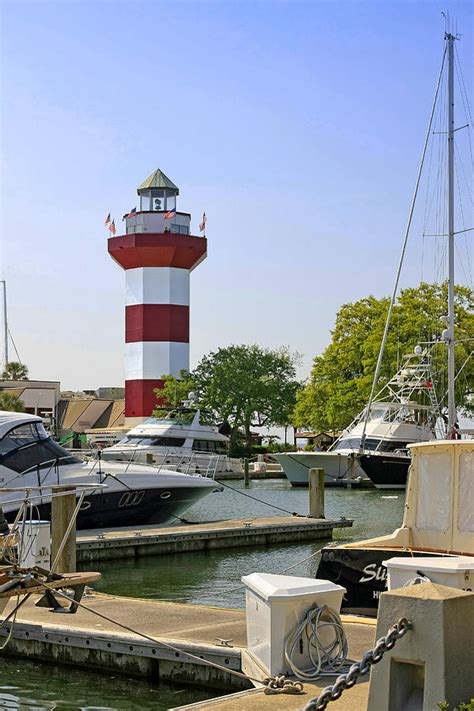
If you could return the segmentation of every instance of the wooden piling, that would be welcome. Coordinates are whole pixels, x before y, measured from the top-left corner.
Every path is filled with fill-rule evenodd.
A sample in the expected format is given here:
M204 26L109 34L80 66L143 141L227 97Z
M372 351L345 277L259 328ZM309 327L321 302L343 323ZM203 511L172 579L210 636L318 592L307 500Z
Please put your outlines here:
M244 486L249 486L249 460L246 456L243 463L244 465L243 470L244 468Z
M74 486L55 487L54 493L73 492L69 494L65 493L59 496L53 496L51 502L51 565L55 561L65 534L73 516L76 505L76 490ZM66 541L62 550L54 572L65 573L76 572L76 524L74 521Z
M324 486L324 469L320 468L313 468L309 470L309 517L316 518L325 518Z

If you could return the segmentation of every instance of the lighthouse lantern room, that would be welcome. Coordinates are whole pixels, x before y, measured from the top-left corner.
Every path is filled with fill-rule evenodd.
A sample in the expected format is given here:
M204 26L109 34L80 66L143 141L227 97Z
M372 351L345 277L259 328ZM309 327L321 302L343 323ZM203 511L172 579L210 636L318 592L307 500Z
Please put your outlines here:
M124 235L112 237L108 240L108 253L125 271L126 281L125 332L125 412L126 424L135 425L150 416L157 401L154 389L163 387L163 375L179 376L181 370L189 370L189 326L190 272L207 257L207 242L205 237L192 236L190 232L191 214L177 211L177 199L180 189L158 168L138 187L139 206L124 217L126 229Z

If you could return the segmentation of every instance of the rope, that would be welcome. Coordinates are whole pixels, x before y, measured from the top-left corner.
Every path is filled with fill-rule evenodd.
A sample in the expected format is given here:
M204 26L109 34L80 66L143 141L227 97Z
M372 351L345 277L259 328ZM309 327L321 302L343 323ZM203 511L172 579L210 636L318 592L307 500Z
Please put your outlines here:
M348 646L346 635L340 618L337 612L325 605L321 607L317 605L309 609L303 620L288 637L285 643L285 659L294 675L299 679L307 681L315 681L319 676L339 674L347 658ZM303 669L294 661L295 651L302 653L304 641L311 664L310 669ZM323 641L324 636L328 641Z
M297 512L292 512L288 510L278 506L265 501L259 499L245 492L239 490L227 484L223 481L219 481L219 484L235 492L262 504L291 515L291 516L307 518L308 517Z

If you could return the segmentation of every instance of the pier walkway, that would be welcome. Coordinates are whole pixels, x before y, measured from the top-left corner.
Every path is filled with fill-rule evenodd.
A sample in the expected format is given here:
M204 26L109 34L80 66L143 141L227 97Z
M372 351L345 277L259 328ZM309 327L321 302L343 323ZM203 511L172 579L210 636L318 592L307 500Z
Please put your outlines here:
M222 691L240 693L193 705L189 708L229 711L236 709L283 709L287 711L303 707L310 698L318 694L318 686L306 685L307 694L299 696L266 696L258 689L239 694L252 686L248 681L227 673L226 669L241 671L246 647L246 623L244 611L121 597L95 593L82 599L88 610L80 608L75 615L55 614L45 608L35 606L39 596L34 596L19 610L10 641L3 654L36 660L76 666L88 669L164 681L204 686ZM349 643L350 659L360 658L363 652L373 645L375 633L375 621L343 615L344 624ZM355 711L365 711L368 683L363 683L344 693L345 702ZM93 610L135 631L126 631L109 621L95 615ZM7 622L0 630L0 642L8 635L11 623ZM219 664L223 669L217 669L206 664L204 659ZM6 616L15 604L12 600L5 611ZM197 658L190 659L186 652L194 654ZM342 707L334 703L334 711ZM153 639L144 639L138 632ZM324 687L332 677L323 682Z
M139 528L130 527L117 529L105 529L77 532L77 562L88 563L104 560L134 558L145 556L250 546L262 546L281 543L330 539L334 528L351 527L353 522L348 519L318 519L301 516L274 516L231 520L215 521L204 523L177 525L169 527L143 526Z

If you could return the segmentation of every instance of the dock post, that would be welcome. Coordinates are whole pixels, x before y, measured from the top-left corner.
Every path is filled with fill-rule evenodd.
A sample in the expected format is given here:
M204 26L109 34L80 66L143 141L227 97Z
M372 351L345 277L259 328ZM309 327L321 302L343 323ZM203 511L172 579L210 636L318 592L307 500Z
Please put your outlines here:
M474 593L428 582L381 593L377 623L376 640L386 634L391 625L403 618L411 622L412 628L403 638L397 641L392 651L386 651L382 661L371 668L368 704L368 711L391 711L395 709L418 709L425 711L441 707L440 702L447 702L446 708L451 708L470 701L474 690L472 672L472 642L474 631Z
M244 474L244 484L245 486L249 486L249 460L246 456L244 459L244 468L243 466Z
M76 495L74 486L63 486L54 488L54 493L71 492L58 496L53 496L51 500L51 566L61 548L61 544L75 510L76 504ZM56 567L54 572L66 573L71 572L76 572L76 523L74 522L60 554Z
M324 486L324 469L320 468L311 468L309 471L309 517L316 518L325 518Z

